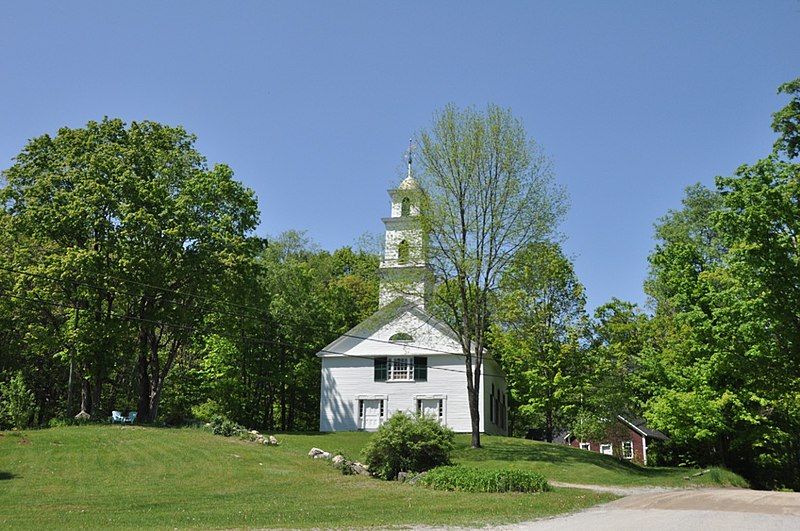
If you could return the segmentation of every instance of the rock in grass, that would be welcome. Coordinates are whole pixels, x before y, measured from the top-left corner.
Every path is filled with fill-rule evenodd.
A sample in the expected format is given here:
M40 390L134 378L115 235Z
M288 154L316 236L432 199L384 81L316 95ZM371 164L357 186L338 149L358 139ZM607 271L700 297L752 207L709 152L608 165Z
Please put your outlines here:
M272 445L277 446L279 443L276 437L270 435L268 439L269 444Z
M423 472L415 475L406 481L410 484L415 484L427 475L427 471Z
M353 474L369 476L370 474L367 466L361 463L357 462L353 462L350 466Z
M331 454L321 449L315 447L310 450L308 455L313 458L316 459L322 458L327 459L331 459Z
M332 458L332 463L337 466L338 466L345 462L345 457L339 454Z

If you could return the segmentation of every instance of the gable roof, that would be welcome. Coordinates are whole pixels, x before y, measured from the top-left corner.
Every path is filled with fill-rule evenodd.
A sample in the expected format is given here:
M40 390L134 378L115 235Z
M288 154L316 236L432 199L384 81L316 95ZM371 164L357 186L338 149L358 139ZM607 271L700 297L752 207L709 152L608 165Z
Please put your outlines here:
M327 345L316 354L319 357L347 356L340 349L345 342L355 340L359 342L370 340L370 336L386 325L405 313L409 313L428 324L447 338L458 343L458 338L447 325L427 312L418 305L402 297L398 297L393 301L380 309ZM430 355L445 354L447 352L438 352L431 348ZM417 346L425 350L424 346L416 345L413 341L409 341L408 346Z
M631 417L631 421L620 415L616 418L625 425L639 434L644 437L663 440L669 440L669 437L657 430L647 427L647 423L646 419L639 417ZM571 433L567 431L558 432L558 437L563 438L565 442L572 437ZM554 436L554 441L556 440Z
M629 420L618 414L618 419L635 431L641 435L647 437L664 440L670 439L666 435L659 431L648 427L645 419L638 417L633 417Z

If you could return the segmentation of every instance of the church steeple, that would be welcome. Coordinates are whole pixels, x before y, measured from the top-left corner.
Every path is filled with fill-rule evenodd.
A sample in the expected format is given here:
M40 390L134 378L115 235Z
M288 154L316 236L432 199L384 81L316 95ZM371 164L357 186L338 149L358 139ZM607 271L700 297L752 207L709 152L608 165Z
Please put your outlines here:
M432 285L430 269L427 265L427 240L424 235L419 214L423 192L412 173L412 147L410 143L407 158L408 166L407 175L397 188L388 191L391 198L391 216L383 219L386 228L385 235L384 256L380 266L380 307L384 306L397 298L402 297L423 307Z

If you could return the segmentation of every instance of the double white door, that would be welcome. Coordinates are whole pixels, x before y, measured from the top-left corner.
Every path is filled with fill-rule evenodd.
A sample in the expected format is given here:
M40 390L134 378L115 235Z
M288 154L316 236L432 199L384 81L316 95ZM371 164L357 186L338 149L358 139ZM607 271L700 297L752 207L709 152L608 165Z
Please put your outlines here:
M374 431L378 429L382 421L384 405L382 399L362 399L360 407L361 411L360 420L361 424L360 429L368 431Z

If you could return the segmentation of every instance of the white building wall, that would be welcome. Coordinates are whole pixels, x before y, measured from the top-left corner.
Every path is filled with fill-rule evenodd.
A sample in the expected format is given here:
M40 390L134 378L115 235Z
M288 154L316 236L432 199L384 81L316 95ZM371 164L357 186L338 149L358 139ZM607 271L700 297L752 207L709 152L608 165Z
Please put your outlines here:
M471 427L463 363L463 358L449 355L428 355L428 376L426 382L374 382L374 358L354 358L332 357L322 359L322 386L320 420L320 431L353 431L358 429L358 398L380 398L385 400L385 420L398 411L415 412L417 398L435 397L444 399L444 423L457 432L469 432Z
M415 412L417 398L421 396L445 396L445 423L457 432L471 432L469 408L467 398L465 368L460 345L419 315L407 310L363 340L356 337L344 337L330 346L331 350L345 354L341 356L326 354L322 358L320 415L320 431L349 431L358 429L358 398L384 398L387 418L397 411ZM428 369L426 382L374 382L374 357L423 356L427 357ZM415 340L410 343L388 341L391 336L399 332L409 333ZM481 428L483 432L485 416L481 417Z
M508 434L507 424L508 410L508 401L506 383L498 364L493 360L486 358L484 362L482 378L482 402L483 406L482 417L482 424L485 426L484 433L504 435ZM502 428L499 424L498 419L494 419L491 414L491 399L492 387L493 385L496 393L502 393L506 399L506 424Z

